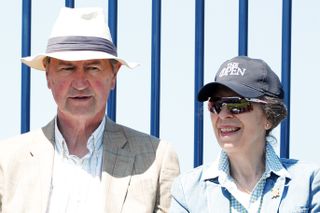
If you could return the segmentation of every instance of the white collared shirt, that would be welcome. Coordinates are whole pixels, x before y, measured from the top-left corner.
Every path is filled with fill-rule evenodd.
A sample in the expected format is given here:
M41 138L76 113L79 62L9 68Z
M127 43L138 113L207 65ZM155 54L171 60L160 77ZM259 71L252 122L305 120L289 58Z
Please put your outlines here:
M71 213L94 212L96 213L103 212L104 204L104 195L100 180L102 168L103 156L103 133L106 120L104 118L99 126L92 134L89 138L87 143L87 147L89 151L86 155L81 158L74 155L70 155L68 148L62 135L57 126L57 117L55 123L55 152L51 189L47 213Z

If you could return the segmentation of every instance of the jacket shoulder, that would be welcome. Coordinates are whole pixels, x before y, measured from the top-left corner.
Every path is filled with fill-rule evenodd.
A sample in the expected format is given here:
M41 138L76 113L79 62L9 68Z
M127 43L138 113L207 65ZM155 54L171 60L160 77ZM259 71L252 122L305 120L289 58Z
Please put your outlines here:
M161 149L165 147L167 148L171 147L168 142L165 141L153 136L148 134L131 128L123 125L112 122L113 121L107 121L110 122L108 128L107 126L107 130L109 133L114 132L119 132L116 134L120 135L125 138L126 142L127 140L127 145L131 152L136 153L155 153Z
M160 139L154 136L148 134L131 128L123 125L117 124L120 126L121 126L124 132L127 137L134 141L135 140L146 142L152 142L159 143L160 141Z
M33 141L34 138L38 136L43 135L43 133L41 129L37 129L29 132L14 136L0 141L0 151L6 149L23 146Z
M300 173L303 174L308 174L320 171L320 166L314 163L307 162L295 159L291 159L281 158L280 160L282 164L287 170L290 174Z
M207 168L208 170L208 166L203 165L192 169L179 175L175 181L174 185L179 185L183 186L184 190L184 191L188 191L192 192L194 189L198 187L202 184L204 184L204 182L203 175L206 170Z
M44 135L41 129L37 129L20 135L14 136L4 140L0 141L0 161L3 161L11 159L11 158L19 156L20 154L24 152L24 150L28 150L28 147L35 142L37 138L43 137Z

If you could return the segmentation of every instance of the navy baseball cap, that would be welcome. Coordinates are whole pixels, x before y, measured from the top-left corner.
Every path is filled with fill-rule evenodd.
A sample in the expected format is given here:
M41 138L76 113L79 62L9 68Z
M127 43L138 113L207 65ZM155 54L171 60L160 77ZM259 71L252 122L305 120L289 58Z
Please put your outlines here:
M243 97L250 98L258 98L264 96L268 96L283 99L284 95L283 88L280 81L278 76L274 73L267 63L260 59L256 59L250 58L246 56L237 56L223 63L220 67L217 73L213 82L207 84L201 88L198 94L198 101L202 102L206 101L213 96L216 91L218 87L224 86L230 89L239 95Z

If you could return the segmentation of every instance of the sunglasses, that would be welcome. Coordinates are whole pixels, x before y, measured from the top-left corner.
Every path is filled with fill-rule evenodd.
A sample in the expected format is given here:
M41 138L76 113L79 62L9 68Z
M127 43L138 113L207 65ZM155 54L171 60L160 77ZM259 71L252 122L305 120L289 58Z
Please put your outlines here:
M260 103L265 104L268 102L259 99L253 98L233 97L211 97L209 100L209 111L213 113L218 114L221 112L223 106L225 106L229 113L234 114L238 114L252 111L253 107L252 108L252 103Z

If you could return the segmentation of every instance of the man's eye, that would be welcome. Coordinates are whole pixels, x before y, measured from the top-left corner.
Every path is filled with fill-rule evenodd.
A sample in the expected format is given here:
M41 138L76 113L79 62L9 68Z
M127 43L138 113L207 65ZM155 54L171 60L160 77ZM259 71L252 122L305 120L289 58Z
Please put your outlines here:
M99 71L100 70L99 67L95 66L94 66L87 67L87 70L90 71Z
M73 71L74 68L72 67L62 67L58 70L63 71Z

